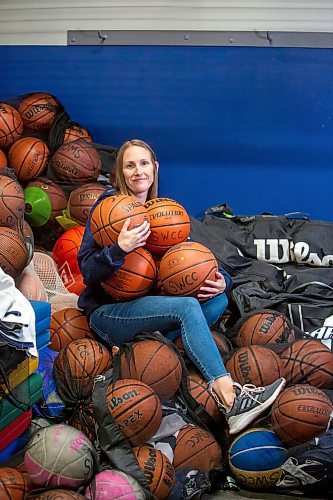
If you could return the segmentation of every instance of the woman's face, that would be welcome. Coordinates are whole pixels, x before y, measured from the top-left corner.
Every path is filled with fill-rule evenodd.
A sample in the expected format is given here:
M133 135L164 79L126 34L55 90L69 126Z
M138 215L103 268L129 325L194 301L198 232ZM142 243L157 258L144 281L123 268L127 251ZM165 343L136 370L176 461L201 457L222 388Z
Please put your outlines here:
M153 162L149 151L142 147L138 146L131 146L126 149L123 158L123 173L126 185L133 195L141 197L148 193L148 191L154 180L154 173L158 166L157 162Z

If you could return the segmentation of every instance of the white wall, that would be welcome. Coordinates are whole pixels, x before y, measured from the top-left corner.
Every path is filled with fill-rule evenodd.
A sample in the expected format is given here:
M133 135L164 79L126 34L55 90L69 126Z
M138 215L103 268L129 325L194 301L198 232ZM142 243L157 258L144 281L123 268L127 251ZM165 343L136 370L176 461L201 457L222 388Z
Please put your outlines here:
M0 0L0 45L67 45L67 30L179 30L236 31L280 31L303 32L333 32L333 0L127 0L67 0Z

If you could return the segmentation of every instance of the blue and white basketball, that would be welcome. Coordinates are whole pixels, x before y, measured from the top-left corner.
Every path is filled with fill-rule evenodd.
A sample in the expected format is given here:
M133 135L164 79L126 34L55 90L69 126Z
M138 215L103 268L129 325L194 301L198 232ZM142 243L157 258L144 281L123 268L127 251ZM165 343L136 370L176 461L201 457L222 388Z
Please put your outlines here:
M285 445L272 430L264 428L253 428L244 432L235 438L230 447L228 456L230 468L233 475L236 480L242 487L254 490L268 489L275 486L281 474L281 467L288 457L288 452Z

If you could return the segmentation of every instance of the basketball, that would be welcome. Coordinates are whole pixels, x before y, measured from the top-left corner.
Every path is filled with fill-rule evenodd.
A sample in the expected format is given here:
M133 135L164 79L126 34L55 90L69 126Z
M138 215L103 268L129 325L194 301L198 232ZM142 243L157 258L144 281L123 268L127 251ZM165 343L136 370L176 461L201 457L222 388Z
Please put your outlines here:
M72 427L64 424L57 424L43 428L33 435L27 447L24 458L25 467L30 478L35 485L41 487L46 487L61 486L75 489L89 481L93 475L94 465L94 450L90 441L83 433Z
M101 172L101 160L98 151L87 141L80 139L75 141L66 143L59 147L50 160L50 164L57 179L68 182L81 184L96 180Z
M80 339L69 342L59 353L55 360L54 367L54 376L57 387L57 392L64 403L75 403L79 400L85 399L91 395L95 377L103 373L111 367L112 361L110 352L101 344L94 339Z
M5 168L6 166L7 168L7 158L5 154L1 149L0 151L0 170Z
M211 333L222 358L224 362L233 349L233 347L229 339L223 334L217 331L211 330Z
M96 475L92 484L85 489L85 496L90 500L96 500L100 499L113 500L123 499L136 500L145 500L146 496L140 484L131 476L117 470L106 469Z
M183 206L174 200L167 198L156 198L146 202L144 206L146 207L149 216L151 233L148 237L146 244L147 249L156 254L163 254L173 245L183 242L188 238L190 231L190 219L188 214Z
M282 313L271 311L273 312L259 313L255 313L246 319L236 334L234 341L238 347L247 346L254 344L259 344L272 343L279 344L289 342L293 342L295 339L295 334L293 328L292 330L286 318Z
M47 195L50 201L51 205L51 209L50 220L54 220L56 216L62 215L63 210L67 209L67 196L64 190L58 185L53 181L45 177L39 177L34 180L28 184L28 188L32 186L41 188Z
M129 231L142 224L145 220L148 221L148 216L146 208L138 201L133 197L125 195L115 195L104 199L95 207L92 213L90 224L91 229L95 242L101 247L107 246L115 243L126 219L130 219Z
M74 271L79 273L79 269L77 261L77 255L79 251L82 241L85 229L85 226L76 226L69 229L62 234L57 240L53 248L52 257L57 264L59 269L65 261L71 263L73 268L74 263ZM71 262L73 260L76 262Z
M124 264L111 275L109 279L101 283L105 291L112 296L121 300L131 300L131 299L146 295L154 284L156 276L156 266L153 257L147 250L139 247L129 253L125 257Z
M67 206L69 213L71 219L81 225L85 225L88 220L89 215L93 205L99 197L105 190L105 186L99 183L93 182L78 187L70 193Z
M90 134L87 129L78 124L72 124L66 128L65 131L63 142L64 144L68 142L74 141L78 139L83 139L86 141L91 142L92 138Z
M174 450L174 455L173 464L176 471L187 467L198 470L204 473L214 469L221 470L222 468L222 452L219 445L211 433L199 427L192 425L187 425L179 431L176 440L176 444Z
M30 489L28 482L26 478L21 472L16 469L8 467L0 467L0 496L1 500L24 500L26 496Z
M199 373L193 372L189 372L187 381L188 385L188 389L192 397L201 405L202 405L206 412L211 416L214 421L219 422L221 419L221 415L218 408L217 404L213 396L211 395L207 381Z
M225 364L227 370L230 374L233 380L242 385L247 384L253 384L257 386L264 386L269 385L274 382L279 378L283 376L284 372L282 367L282 363L278 355L270 349L259 345L252 345L254 346L243 347L235 350Z
M24 208L25 206L23 189L19 183L13 179L6 176L0 175L0 226L4 226L11 227L17 224L18 221L24 217Z
M23 121L26 128L36 131L44 131L50 128L59 110L59 105L56 99L48 93L36 92L28 95L21 101L18 109L23 118Z
M193 242L184 242L174 246L167 251L162 258L160 263L158 277L158 284L162 292L170 295L181 296L196 296L200 288L206 280L215 280L218 269L217 263L214 256L206 246Z
M254 428L244 432L235 438L231 444L228 455L230 469L234 477L239 484L244 487L253 490L261 490L275 487L280 477L282 470L282 466L288 458L288 452L285 445L272 430L264 428Z
M161 400L168 400L174 395L180 386L182 375L182 366L178 356L172 348L161 342L153 340L145 340L132 343L128 351L124 352L121 357L121 373L123 378L129 378L139 380L152 387Z
M59 311L56 311L52 313L49 331L50 333L50 343L49 348L59 352L64 347L72 340L87 338L93 339L94 335L90 329L86 316L78 309L74 308L66 308Z
M160 400L152 388L142 382L131 379L122 379L108 386L107 395L107 406L110 413L124 435L132 446L135 446L143 444L154 436L160 426L162 417L162 409Z
M138 463L144 474L149 489L157 499L162 500L167 498L172 488L176 481L175 472L174 468L168 458L159 450L149 446L141 446L133 448L133 451L136 456Z
M327 430L333 410L333 405L323 391L310 385L304 384L296 384L282 391L272 406L271 421L273 429L280 439L290 446L298 445L306 442L314 438Z
M10 146L19 139L22 134L23 130L23 121L22 117L18 111L13 107L7 103L1 102L0 105L0 147L6 148Z
M84 500L86 497L75 491L66 489L58 488L56 489L48 490L42 493L38 494L34 493L33 496L27 497L35 500Z
M49 158L49 149L46 143L40 139L33 137L24 137L15 141L9 150L8 157L9 165L14 171L19 182L25 183L38 177L44 170Z
M24 197L25 203L24 216L30 225L34 227L39 227L45 225L50 219L52 211L51 201L46 192L42 188L33 186L29 186L24 189Z
M4 227L0 227L0 266L6 274L8 274L16 279L27 265L28 257L28 251L23 239L17 231L11 228Z
M280 355L285 371L285 377L288 384L307 383L319 388L326 389L333 389L333 352L321 342L317 340L310 340L300 340L295 342L284 351Z

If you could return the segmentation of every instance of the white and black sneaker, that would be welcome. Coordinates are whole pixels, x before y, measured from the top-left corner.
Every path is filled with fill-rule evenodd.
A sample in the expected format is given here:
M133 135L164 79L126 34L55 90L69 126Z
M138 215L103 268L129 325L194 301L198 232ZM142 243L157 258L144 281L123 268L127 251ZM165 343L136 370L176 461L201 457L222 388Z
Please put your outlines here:
M236 388L236 396L231 410L227 413L225 407L213 390L211 392L219 406L225 414L228 423L230 435L238 433L246 427L262 414L268 407L272 405L285 386L286 382L285 378L279 378L272 384L261 388L251 384L246 384L242 386L234 381L234 385Z

